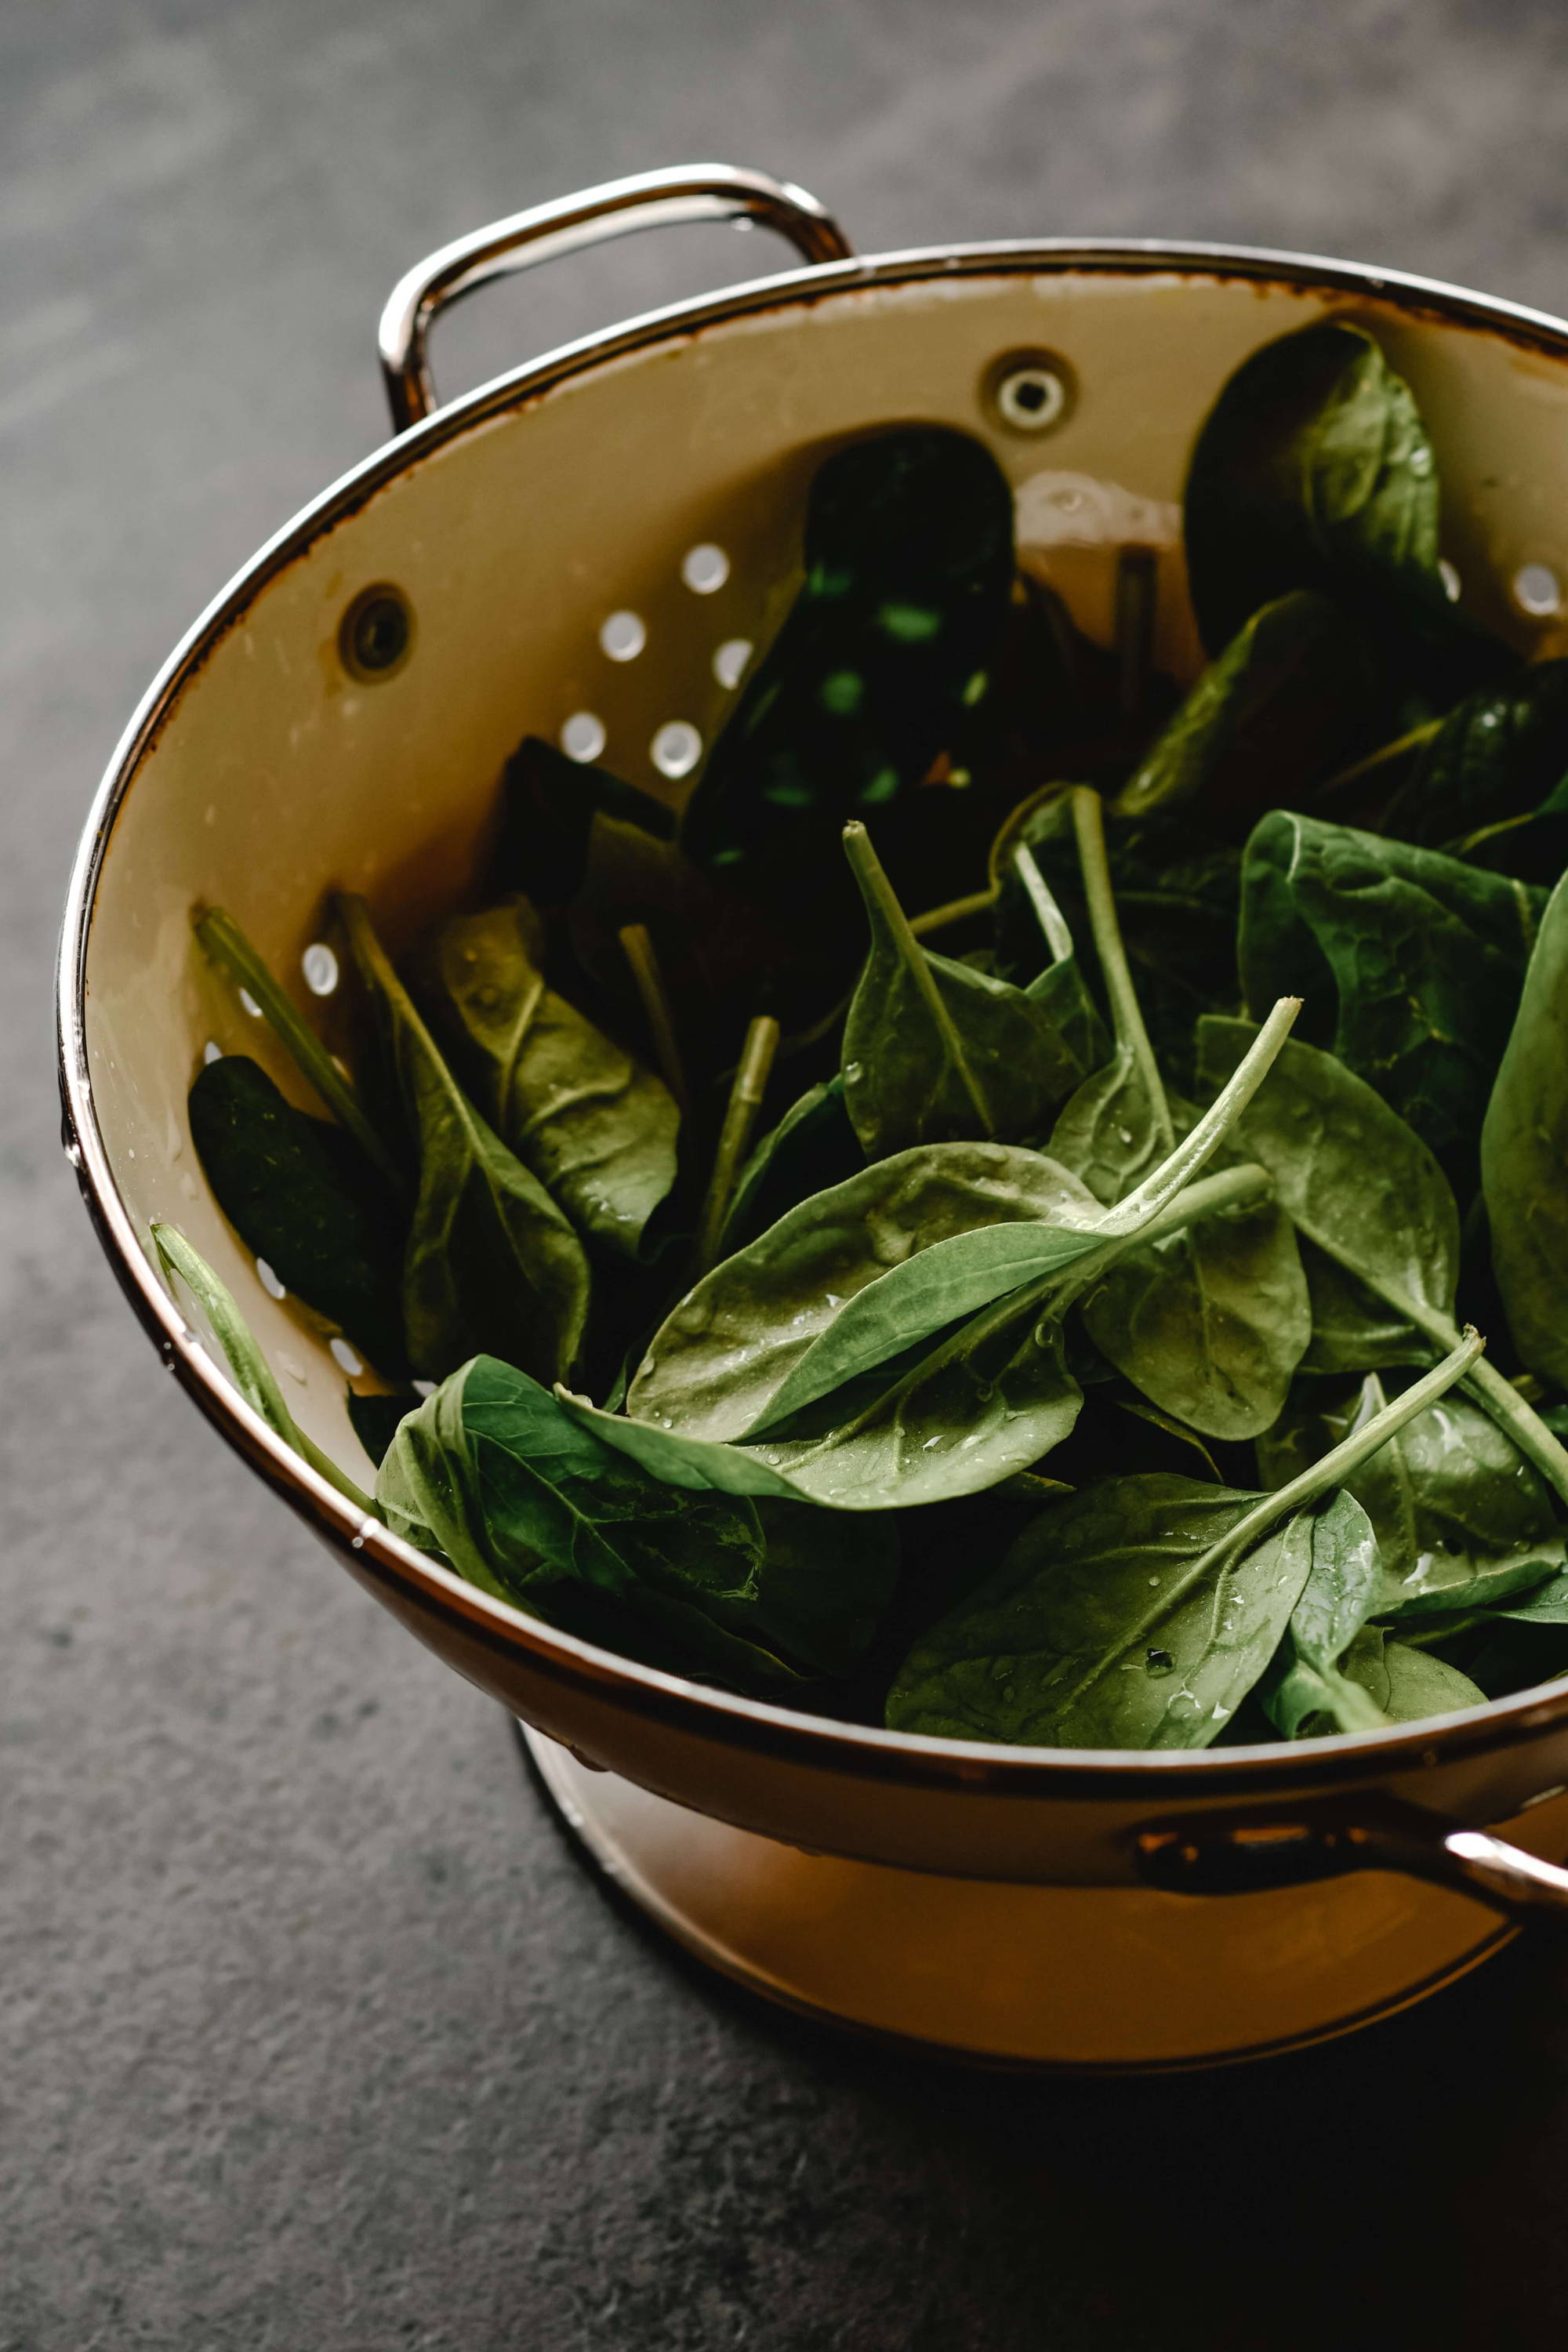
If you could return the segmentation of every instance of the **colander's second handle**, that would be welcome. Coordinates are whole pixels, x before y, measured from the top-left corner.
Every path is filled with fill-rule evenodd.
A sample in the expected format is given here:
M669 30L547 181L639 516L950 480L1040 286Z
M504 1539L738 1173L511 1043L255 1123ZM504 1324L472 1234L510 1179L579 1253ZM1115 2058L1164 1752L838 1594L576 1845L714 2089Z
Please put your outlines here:
M494 277L519 270L623 234L687 223L747 219L785 236L813 266L854 258L854 250L830 214L805 190L758 173L710 163L632 175L524 212L461 237L418 263L395 287L382 314L379 337L381 362L395 429L401 431L429 415L437 404L428 364L427 341L430 325L442 308Z
M1144 1882L1169 1891L1193 1895L1231 1895L1301 1885L1358 1870L1385 1870L1410 1875L1472 1898L1520 1926L1542 1920L1568 1929L1568 1869L1547 1862L1497 1836L1389 1800L1372 1807L1363 1803L1292 1817L1275 1812L1150 1825L1133 1841L1136 1864Z

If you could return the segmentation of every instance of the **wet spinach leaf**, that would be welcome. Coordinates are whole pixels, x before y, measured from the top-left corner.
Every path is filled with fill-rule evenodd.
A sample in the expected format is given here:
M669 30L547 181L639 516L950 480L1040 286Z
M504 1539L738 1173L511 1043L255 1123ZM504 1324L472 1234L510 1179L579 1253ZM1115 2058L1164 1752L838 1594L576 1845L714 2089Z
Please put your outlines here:
M628 1410L637 1419L669 1423L696 1436L735 1438L767 1421L783 1387L842 1325L858 1301L892 1287L858 1348L846 1332L834 1355L829 1387L882 1360L997 1295L971 1296L945 1275L946 1260L927 1275L921 1262L955 1237L1020 1227L1022 1247L1058 1246L1062 1263L1093 1249L1099 1238L1100 1207L1065 1169L1020 1147L947 1143L908 1151L867 1166L837 1186L809 1198L701 1279L674 1308L655 1335L628 1391ZM997 1278L1005 1287L1028 1277L1013 1261ZM966 1273L978 1265L972 1249Z
M1489 1230L1492 1271L1504 1303L1514 1344L1526 1366L1557 1387L1568 1387L1568 881L1552 892L1488 1105L1481 1134L1480 1166Z
M1481 1343L1472 1335L1398 1402L1273 1496L1261 1497L1161 1473L1108 1480L1049 1508L1015 1541L997 1573L916 1643L889 1694L889 1727L955 1738L1095 1748L1202 1748L1210 1743L1271 1664L1312 1570L1314 1507L1394 1432L1453 1384L1477 1358ZM1310 1639L1331 1638L1343 1601L1331 1592L1307 1614Z
M1389 365L1370 333L1334 320L1295 331L1256 351L1229 378L1199 433L1184 490L1184 535L1191 593L1204 643L1215 656L1260 607L1295 590L1312 590L1334 599L1382 649L1392 665L1445 707L1458 695L1505 676L1516 664L1510 651L1469 624L1449 604L1439 572L1439 491L1436 458L1410 388Z
M864 1152L875 1158L919 1144L961 1140L1011 1141L1040 1134L1082 1073L1076 1057L1045 1006L1009 984L924 949L914 935L861 824L846 826L844 843L861 893L871 934L869 951L845 1023L842 1071L846 1106Z
M1373 1695L1384 1648L1381 1633L1363 1644L1371 1654L1360 1675L1341 1668L1375 1609L1384 1577L1376 1536L1366 1512L1347 1486L1339 1490L1311 1518L1311 1565L1279 1650L1258 1689L1262 1706L1285 1739L1316 1735L1320 1727L1354 1732L1381 1727L1387 1719Z
M1367 1513L1377 1540L1382 1571L1365 1617L1402 1621L1457 1610L1489 1608L1540 1587L1568 1567L1551 1491L1545 1480L1486 1412L1461 1395L1448 1395L1405 1427L1347 1480L1347 1488ZM1375 1372L1348 1390L1309 1389L1258 1444L1259 1468L1273 1482L1292 1476L1383 1410L1389 1399Z
M647 1225L675 1183L679 1110L668 1089L547 985L538 963L542 943L529 902L517 897L480 913L456 917L442 930L434 957L445 1027L460 1043L459 1066L472 1081L470 1092L501 1139L543 1184L579 1233L626 1255L637 1256Z
M1255 1012L1288 990L1305 999L1301 1036L1325 1047L1377 1091L1419 1136L1463 1192L1473 1190L1479 1129L1490 1086L1513 1016L1544 902L1542 894L1432 851L1278 811L1260 821L1249 839L1243 868L1238 961L1248 1007Z
M1121 820L1186 811L1216 833L1245 830L1264 807L1301 802L1343 761L1363 735L1375 705L1361 634L1326 597L1303 590L1281 597L1255 612L1202 676L1111 804Z
M1301 1234L1437 1348L1451 1349L1458 1336L1452 1316L1459 1253L1458 1220L1452 1193L1430 1152L1375 1092L1330 1055L1292 1041L1282 1049L1247 1110L1234 1123L1235 1146L1269 1171L1278 1198ZM1482 1358L1467 1375L1470 1391L1564 1500L1568 1500L1568 1452L1510 1382ZM1209 1016L1199 1024L1199 1064L1210 1083L1225 1083L1253 1033L1247 1024Z
M378 1475L377 1495L391 1528L421 1549L437 1551L473 1583L557 1625L668 1668L747 1688L778 1688L805 1674L843 1672L867 1645L890 1594L897 1559L892 1532L856 1528L794 1503L765 1516L749 1501L671 1488L602 1444L551 1394L511 1366L480 1356L449 1377L402 1425Z
M187 1108L193 1142L217 1203L249 1250L266 1263L284 1289L345 1332L383 1371L394 1376L406 1368L401 1307L402 1206L343 1130L303 1114L286 1099L268 1075L248 1056L225 1055L203 1066L190 1090Z
M556 1378L570 1369L581 1344L588 1308L589 1277L582 1245L560 1208L479 1116L456 1082L376 938L362 900L346 896L338 902L353 960L374 1006L420 1174L403 1267L404 1319L409 1358L416 1372L438 1380L475 1353L504 1349L509 1360Z

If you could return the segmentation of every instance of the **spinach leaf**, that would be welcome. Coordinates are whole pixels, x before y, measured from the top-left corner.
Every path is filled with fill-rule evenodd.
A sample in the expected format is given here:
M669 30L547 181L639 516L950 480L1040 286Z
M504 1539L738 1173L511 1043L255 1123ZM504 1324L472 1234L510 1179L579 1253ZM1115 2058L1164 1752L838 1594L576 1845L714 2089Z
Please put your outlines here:
M547 986L536 961L542 942L529 902L516 897L481 913L457 917L443 929L435 954L445 1024L463 1045L460 1066L474 1078L472 1095L502 1140L542 1183L579 1233L629 1256L637 1255L650 1217L668 1195L676 1178L679 1111L668 1088Z
M925 1336L997 1294L972 1295L921 1269L930 1252L953 1239L1003 1227L1020 1234L1025 1249L1058 1248L1062 1262L1095 1247L1100 1211L1074 1178L1048 1160L1018 1147L952 1143L930 1146L872 1163L839 1185L809 1198L702 1278L674 1308L652 1340L628 1391L627 1409L637 1420L670 1422L693 1436L738 1437L767 1418L783 1386L865 1293L895 1286L864 1349L848 1349L836 1358L830 1386ZM1001 1278L1005 1287L1027 1277L1013 1261Z
M1208 1437L1237 1440L1253 1437L1275 1421L1310 1335L1310 1305L1291 1223L1273 1201L1249 1203L1131 1253L1111 1268L1083 1301L1084 1328L1101 1353L1155 1404Z
M1070 1433L1082 1395L1064 1356L1062 1325L1082 1291L1129 1239L1099 1237L1094 1250L1068 1256L1047 1225L1020 1224L963 1234L933 1245L927 1258L989 1256L983 1283L970 1265L966 1281L943 1280L939 1292L949 1314L965 1297L985 1299L978 1310L891 1353L887 1324L844 1334L833 1329L777 1392L742 1444L689 1434L668 1414L626 1420L588 1411L595 1432L673 1483L741 1493L797 1494L850 1511L879 1510L972 1494L1026 1470ZM1256 1193L1265 1180L1258 1170L1236 1170L1191 1184L1164 1207L1147 1230L1173 1227Z
M1341 1265L1299 1234L1300 1254L1307 1285L1312 1332L1298 1370L1334 1376L1427 1362L1431 1349L1422 1334Z
M378 1515L371 1500L295 1423L262 1352L228 1289L176 1227L157 1222L149 1229L161 1267L167 1276L178 1276L199 1303L244 1400L279 1437L297 1452L309 1466L367 1515Z
M1080 1076L1079 1063L1046 1008L1012 986L921 947L860 824L845 826L845 846L862 895L871 931L870 951L846 1018L842 1069L846 1106L866 1155L878 1157L923 1143L976 1139L1007 1141L1039 1133Z
M1311 1566L1276 1659L1258 1687L1260 1703L1286 1739L1313 1735L1325 1717L1325 1727L1352 1732L1381 1727L1387 1719L1368 1688L1382 1663L1383 1639L1380 1633L1363 1647L1372 1651L1372 1676L1342 1673L1342 1664L1373 1613L1383 1578L1377 1538L1366 1512L1347 1486L1339 1490L1311 1518ZM1379 1457L1373 1456L1359 1475L1364 1476Z
M1411 677L1441 703L1506 674L1514 662L1509 651L1465 621L1448 603L1439 572L1439 492L1435 456L1409 387L1389 366L1373 338L1359 327L1332 320L1290 333L1253 352L1224 386L1194 445L1184 492L1184 533L1190 589L1201 635L1215 655L1262 605L1295 590L1313 590L1331 597L1379 644L1398 672Z
M395 1192L400 1187L400 1171L349 1078L301 1016L248 938L224 908L197 909L192 919L195 937L208 960L228 978L254 1012L262 1016L305 1080Z
M1477 1140L1490 1084L1514 1013L1544 899L1521 883L1476 870L1438 853L1278 811L1260 821L1248 842L1243 868L1239 960L1245 994L1254 1011L1288 989L1304 997L1303 1038L1331 1048L1342 1064L1370 1083L1420 1137L1463 1190L1473 1190Z
M538 905L564 906L575 897L586 877L595 814L602 813L665 842L675 837L676 814L661 802L595 764L575 761L542 738L528 734L507 761L503 773L501 830L492 869L510 889L526 892Z
M342 1130L310 1117L287 1101L268 1074L247 1056L225 1055L202 1067L190 1091L187 1108L193 1142L216 1202L247 1248L267 1264L285 1289L347 1333L384 1372L395 1375L405 1369L400 1290L402 1218L398 1205Z
M1028 982L1025 993L1048 1012L1083 1077L1102 1066L1110 1055L1110 1043L1076 950L1072 933L1026 843L1020 842L1012 854L1011 866L1051 959Z
M1093 791L1076 786L1068 799L1077 840L1086 908L1110 1007L1114 1042L1111 1061L1079 1085L1060 1113L1050 1136L1050 1154L1079 1175L1095 1197L1109 1203L1121 1199L1174 1146L1174 1128L1130 971L1120 929L1106 851L1101 804Z
M889 1694L889 1727L944 1737L1084 1747L1206 1747L1268 1669L1312 1571L1312 1507L1392 1433L1442 1392L1475 1360L1481 1344L1472 1334L1405 1397L1277 1495L1262 1497L1158 1473L1111 1479L1050 1508L1016 1539L997 1572L916 1643ZM1307 1621L1331 1638L1338 1605L1331 1595Z
M716 742L683 816L681 840L701 866L719 868L770 904L811 905L818 922L850 903L826 860L843 822L874 811L896 850L895 869L939 815L950 845L955 816L948 793L918 789L968 715L984 700L1007 616L1014 572L1012 495L1005 475L982 442L949 428L924 425L893 427L852 442L825 458L812 482L804 526L805 582L777 636L752 673Z
M865 1161L845 1105L842 1076L837 1074L806 1091L758 1145L742 1171L729 1210L722 1238L727 1253L739 1251L814 1194L831 1190L858 1172Z
M1392 1724L1417 1721L1485 1702L1487 1694L1467 1676L1435 1654L1391 1638L1384 1646L1382 1663L1389 1687L1381 1703L1386 1719Z
M795 1503L758 1510L750 1502L672 1489L603 1444L553 1397L512 1367L481 1356L451 1375L402 1425L378 1475L378 1496L392 1528L422 1549L437 1550L476 1585L564 1627L656 1664L748 1687L779 1686L806 1673L841 1673L862 1653L890 1595L897 1560L892 1531L857 1529Z
M627 1393L629 1413L706 1437L738 1437L797 1410L991 1302L1150 1226L1215 1150L1268 1067L1292 1014L1279 1007L1215 1103L1143 1185L1113 1209L1099 1212L1067 1173L1037 1155L973 1146L931 1146L874 1167L788 1214L757 1242L711 1271L666 1319Z
M1259 1534L1237 1557L1229 1549L1256 1509L1254 1497L1168 1474L1140 1474L1098 1485L1047 1510L1012 1547L999 1572L915 1644L889 1693L888 1727L930 1736L1046 1746L1110 1748L1205 1747L1268 1664L1310 1568L1310 1518L1300 1511Z
M419 1169L419 1185L404 1260L402 1294L409 1360L426 1377L440 1378L475 1353L492 1349L556 1377L569 1369L581 1345L588 1306L588 1269L580 1241L535 1177L506 1149L458 1087L377 940L362 899L346 896L338 901L353 956L375 1010Z
M357 1392L350 1387L345 1392L345 1404L351 1426L372 1464L379 1467L405 1414L418 1406L419 1395L411 1388L392 1392Z
M1205 1221L1122 1258L1085 1301L1084 1325L1101 1353L1155 1403L1209 1436L1247 1438L1275 1419L1310 1335L1310 1310L1290 1222L1274 1203L1254 1204L1248 1212ZM1116 1044L1111 1063L1078 1089L1051 1132L1051 1154L1079 1171L1098 1199L1122 1199L1151 1162L1170 1152L1177 1128L1146 1031L1124 950L1109 871L1099 800L1081 788L1071 794L1088 913L1112 1011ZM1197 1115L1184 1113L1179 1124L1189 1132Z
M1130 819L1180 810L1194 814L1217 831L1248 824L1262 807L1301 801L1339 764L1362 729L1373 699L1361 633L1323 596L1302 590L1279 598L1253 614L1195 684L1111 804L1118 818Z
M1568 881L1552 893L1484 1117L1480 1148L1482 1183L1490 1235L1491 1265L1519 1355L1529 1368L1559 1388L1568 1386Z
M1460 1234L1453 1196L1429 1151L1378 1096L1330 1055L1293 1041L1280 1050L1250 1107L1235 1123L1235 1144L1270 1172L1278 1199L1303 1234L1436 1347L1450 1349L1458 1336L1452 1318ZM1561 1496L1568 1501L1568 1452L1508 1381L1482 1358L1466 1376L1470 1391ZM1211 1083L1224 1084L1253 1034L1247 1024L1211 1017L1199 1024L1199 1064Z
M1189 1086L1192 1030L1201 1013L1240 1008L1235 962L1241 856L1238 846L1208 840L1194 815L1158 814L1134 821L1117 817L1113 807L1106 813L1106 856L1127 953L1157 1059L1174 1082ZM1023 817L1014 838L1004 837L994 916L998 968L1002 976L1037 990L1043 984L1040 925L1016 865L1016 848L1025 848L1043 876L1074 941L1087 941L1089 930L1069 788L1061 785ZM1054 998L1050 1008L1077 1050L1077 1043ZM1098 1069L1108 1057L1104 1052L1088 1057L1088 1066Z
M1422 745L1376 826L1383 835L1464 855L1465 837L1532 814L1568 773L1568 660L1557 659L1528 665L1505 684L1468 697L1447 714L1439 729Z
M1383 1570L1367 1618L1402 1619L1492 1606L1537 1587L1568 1566L1548 1483L1485 1412L1462 1396L1450 1395L1406 1425L1346 1482L1375 1531ZM1375 1372L1350 1390L1310 1394L1258 1445L1260 1467L1270 1479L1290 1475L1383 1410L1388 1399Z

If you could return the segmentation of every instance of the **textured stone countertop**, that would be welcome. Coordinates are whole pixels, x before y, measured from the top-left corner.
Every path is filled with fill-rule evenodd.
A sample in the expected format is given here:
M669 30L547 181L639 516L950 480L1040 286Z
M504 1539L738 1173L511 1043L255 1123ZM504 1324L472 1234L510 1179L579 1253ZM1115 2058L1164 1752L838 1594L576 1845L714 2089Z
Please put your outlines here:
M1077 2352L1077 2347L1517 2345L1558 2341L1568 2298L1568 1952L1532 1941L1424 2010L1344 2044L1256 2070L1111 2085L979 2078L844 2049L727 1996L608 1908L523 1780L502 1717L379 1613L161 1380L93 1241L58 1150L47 980L68 856L90 791L142 686L192 616L262 538L384 433L373 330L382 295L411 259L470 225L614 173L714 152L800 179L836 207L861 246L1071 230L1219 236L1363 255L1562 309L1568 301L1568 22L1555 0L12 0L0 14L0 743L4 743L0 1207L5 1528L0 1684L0 2343L3 2352ZM497 292L443 332L451 383L731 270L736 252L718 232L630 244Z

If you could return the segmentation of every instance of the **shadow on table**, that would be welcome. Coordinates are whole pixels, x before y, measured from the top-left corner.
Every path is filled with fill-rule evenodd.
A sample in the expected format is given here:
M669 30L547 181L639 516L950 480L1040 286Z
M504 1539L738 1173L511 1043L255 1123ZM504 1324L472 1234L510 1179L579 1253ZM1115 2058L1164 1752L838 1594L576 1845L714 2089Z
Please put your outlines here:
M1294 2352L1292 2347L1525 2347L1562 2340L1568 2312L1568 1941L1545 1928L1522 1937L1461 1982L1403 2014L1314 2050L1217 2070L1110 2077L1024 2074L921 2056L795 2016L723 1979L670 1942L568 1842L603 1893L660 1962L716 2011L876 2114L884 2141L939 2163L908 2167L910 2181L955 2195L952 2223L970 2235L964 2334L954 2339L951 2307L928 2328L920 2305L931 2238L943 2216L912 2212L907 2334L853 2333L832 2341L868 2351L1014 2352L1014 2347L1203 2345L1217 2352Z

